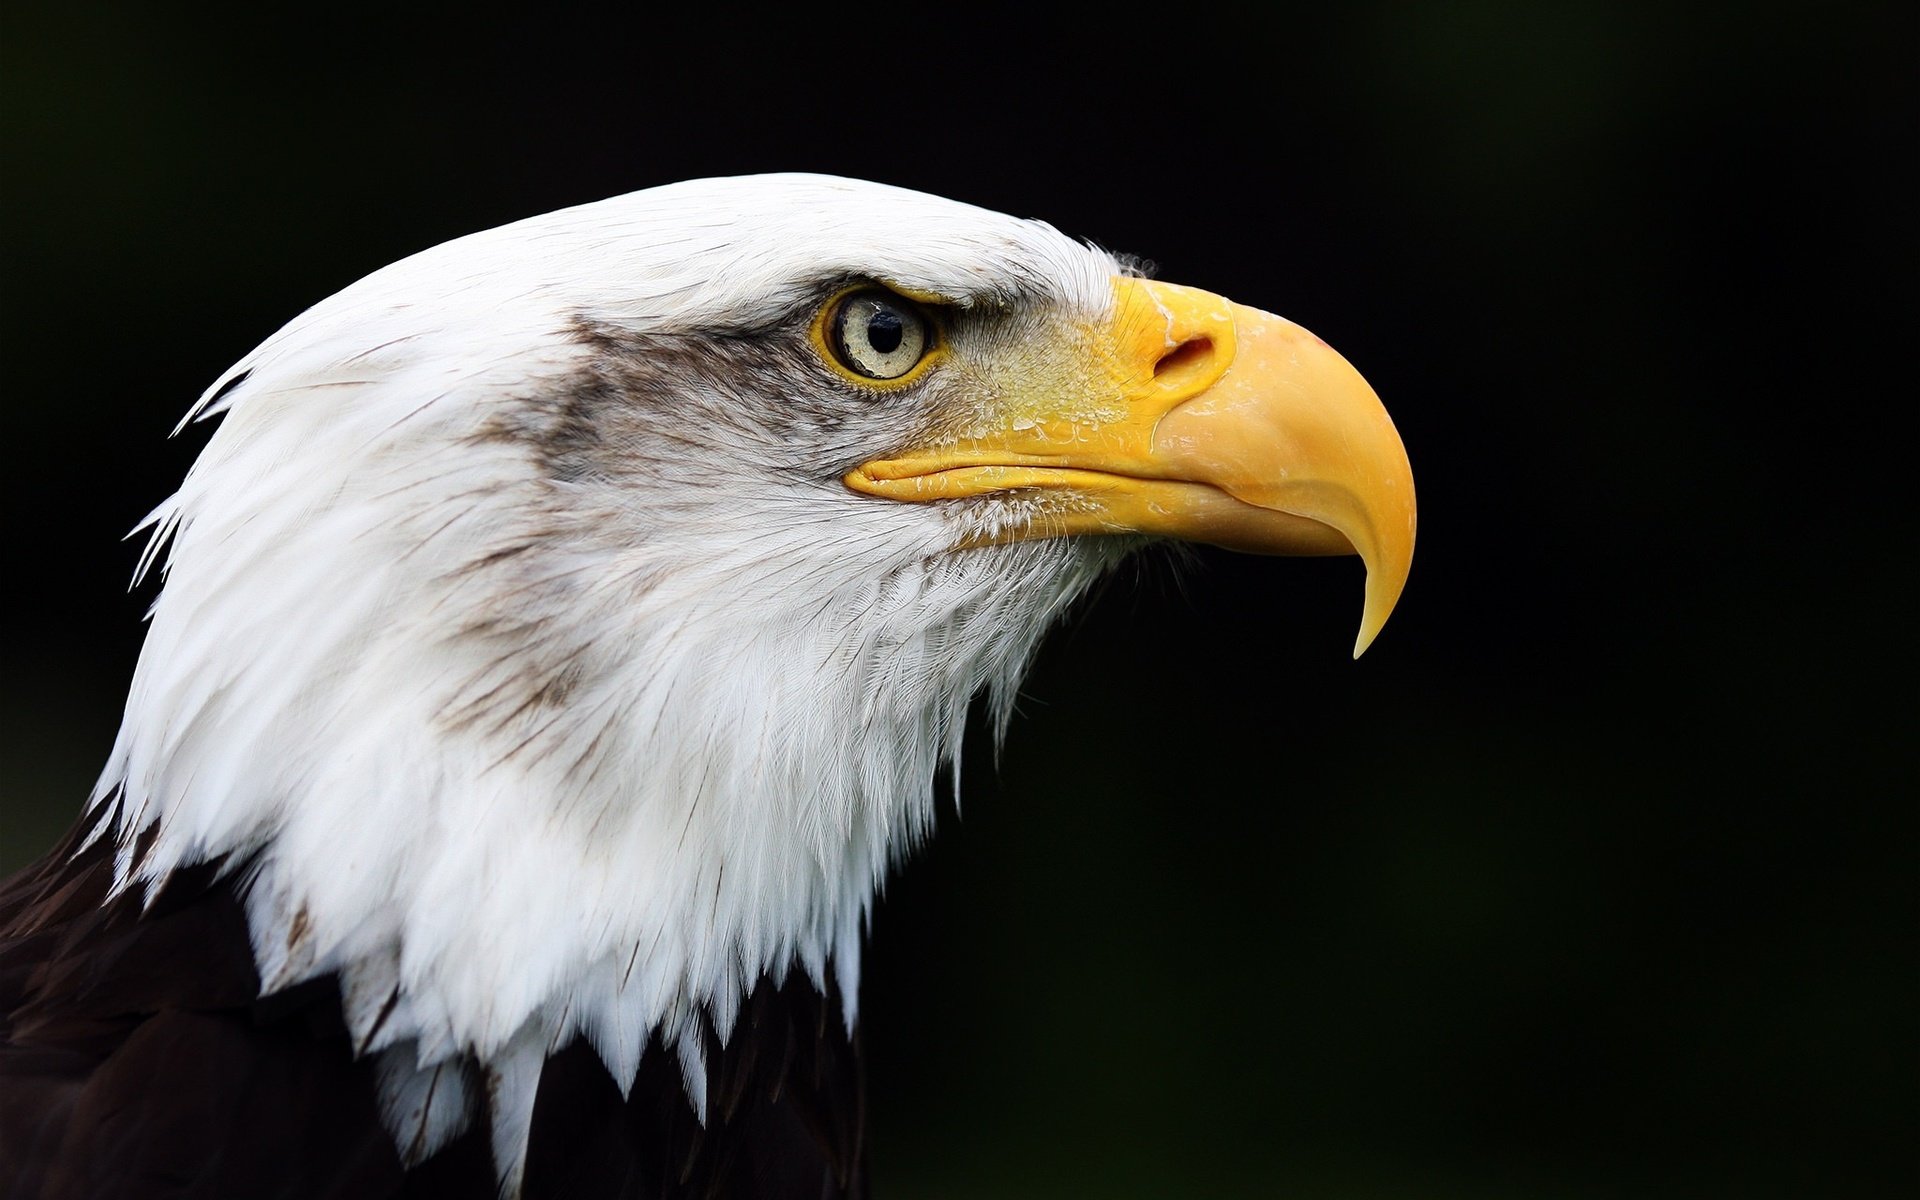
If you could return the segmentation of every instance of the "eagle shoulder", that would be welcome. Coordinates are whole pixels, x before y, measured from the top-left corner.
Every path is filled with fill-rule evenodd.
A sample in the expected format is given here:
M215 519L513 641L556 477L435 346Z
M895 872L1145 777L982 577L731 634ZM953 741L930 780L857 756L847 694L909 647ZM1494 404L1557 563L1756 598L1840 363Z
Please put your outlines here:
M90 817L45 857L0 884L0 1193L23 1200L252 1196L284 1198L495 1197L499 1191L483 1115L427 1161L407 1171L380 1117L373 1060L355 1057L332 975L261 998L240 891L247 872L213 862L175 873L149 903L138 888L115 894L113 840L93 837ZM708 1118L703 1125L689 1104L677 1055L654 1039L625 1098L584 1039L548 1058L537 1089L522 1197L864 1197L864 1079L858 1037L846 1028L839 999L796 974L758 981L725 1043L705 1024Z

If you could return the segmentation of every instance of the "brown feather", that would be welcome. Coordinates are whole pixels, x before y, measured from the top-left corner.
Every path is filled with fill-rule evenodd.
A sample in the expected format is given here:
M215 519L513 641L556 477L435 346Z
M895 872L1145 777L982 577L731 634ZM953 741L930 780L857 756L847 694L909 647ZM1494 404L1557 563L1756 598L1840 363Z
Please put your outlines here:
M372 1065L354 1055L330 977L259 998L239 883L245 873L214 862L176 873L148 906L139 888L108 898L114 860L110 836L82 848L92 825L84 820L47 856L0 885L0 1194L19 1200L47 1200L448 1197L494 1200L496 1191L483 1111L469 1130L418 1168L406 1170L378 1118ZM523 1197L642 1200L865 1197L864 1080L858 1039L839 1020L840 1000L791 975L757 983L726 1045L706 1026L710 1124L703 1128L686 1098L676 1055L655 1039L625 1100L587 1043L576 1042L549 1059L536 1094Z

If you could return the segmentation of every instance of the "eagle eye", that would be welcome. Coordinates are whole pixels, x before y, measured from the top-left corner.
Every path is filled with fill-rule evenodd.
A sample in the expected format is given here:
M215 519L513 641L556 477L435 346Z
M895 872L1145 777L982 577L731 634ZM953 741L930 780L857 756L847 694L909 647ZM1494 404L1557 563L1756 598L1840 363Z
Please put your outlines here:
M828 318L826 344L839 364L860 377L880 381L896 380L910 373L927 355L933 342L929 319L911 302L882 288L868 288L849 293L837 301Z

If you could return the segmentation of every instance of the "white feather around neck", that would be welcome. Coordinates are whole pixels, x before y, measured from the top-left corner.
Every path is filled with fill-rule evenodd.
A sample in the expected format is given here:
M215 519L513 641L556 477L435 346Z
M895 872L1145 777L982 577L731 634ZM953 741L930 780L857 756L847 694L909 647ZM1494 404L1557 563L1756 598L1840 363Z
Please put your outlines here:
M883 872L931 828L936 770L955 759L970 697L986 689L1004 708L1045 626L1126 547L1054 540L959 552L955 521L934 508L858 498L806 459L883 450L905 427L880 415L807 446L787 422L806 394L660 364L647 395L623 398L601 361L606 336L635 338L635 355L694 352L708 330L755 328L792 309L824 281L860 275L970 303L1038 302L1075 317L1099 316L1115 262L1040 225L875 185L792 175L681 184L553 214L452 242L378 272L299 317L228 372L195 411L224 418L180 490L157 511L143 569L165 550L165 581L96 804L115 804L122 886L157 887L174 868L217 857L245 870L254 955L266 991L337 973L351 1032L380 1062L387 1121L409 1162L427 1156L470 1122L484 1072L503 1184L517 1180L541 1062L583 1032L624 1090L650 1037L680 1048L692 1103L703 1106L696 1019L725 1034L748 987L797 963L823 988L831 969L852 1019L864 919ZM614 393L613 438L585 470L555 472L584 380Z

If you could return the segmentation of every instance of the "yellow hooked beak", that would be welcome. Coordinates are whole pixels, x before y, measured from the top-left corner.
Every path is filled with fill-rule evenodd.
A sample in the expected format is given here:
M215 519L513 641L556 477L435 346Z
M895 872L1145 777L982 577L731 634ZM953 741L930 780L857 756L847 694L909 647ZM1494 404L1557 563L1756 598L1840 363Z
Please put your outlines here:
M1098 363L1085 377L1095 395L1024 396L998 429L865 464L844 477L848 487L873 496L923 502L1036 488L1065 493L1073 502L990 540L1127 532L1172 536L1257 553L1311 555L1358 553L1367 568L1366 601L1354 656L1365 651L1392 612L1409 572L1417 527L1414 489L1407 455L1391 420L1370 386L1341 356L1301 326L1200 290L1133 278L1116 278L1113 316L1089 338L1088 352Z

